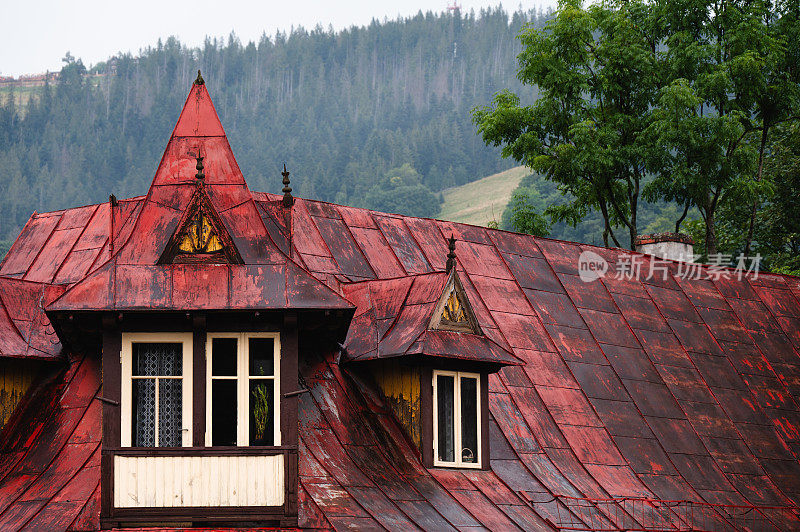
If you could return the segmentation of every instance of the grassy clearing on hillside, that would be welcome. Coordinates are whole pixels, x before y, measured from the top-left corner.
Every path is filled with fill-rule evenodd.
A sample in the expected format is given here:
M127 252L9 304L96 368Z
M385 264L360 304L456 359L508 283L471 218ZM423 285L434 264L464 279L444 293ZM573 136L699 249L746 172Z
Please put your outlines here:
M444 202L438 218L445 220L472 224L482 226L486 226L489 221L496 220L499 224L503 211L510 200L513 192L519 185L523 177L531 173L529 169L519 166L458 187L454 187L443 191Z
M13 88L15 104L19 113L24 115L24 108L28 102L32 97L38 98L43 90L43 86L22 87L17 86ZM4 104L7 100L12 91L11 87L7 86L2 86L0 89L0 104Z

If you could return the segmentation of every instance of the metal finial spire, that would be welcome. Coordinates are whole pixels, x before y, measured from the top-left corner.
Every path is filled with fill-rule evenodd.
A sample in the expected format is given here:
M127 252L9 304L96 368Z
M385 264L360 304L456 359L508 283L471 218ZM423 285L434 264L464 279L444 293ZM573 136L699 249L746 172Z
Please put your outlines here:
M282 174L283 178L282 182L284 186L282 190L283 194L283 207L290 207L294 204L294 199L291 193L292 189L290 186L289 173L286 168L286 164L284 162Z
M456 240L452 234L448 241L448 245L449 251L447 256L446 269L448 273L454 269L456 265L456 261L455 244Z
M198 68L197 76L196 80L194 82L195 85L204 85L204 80L201 74L201 72Z
M203 161L204 157L198 154L196 157L196 162L197 160L196 166L197 172L195 176L198 184L203 183L205 178Z

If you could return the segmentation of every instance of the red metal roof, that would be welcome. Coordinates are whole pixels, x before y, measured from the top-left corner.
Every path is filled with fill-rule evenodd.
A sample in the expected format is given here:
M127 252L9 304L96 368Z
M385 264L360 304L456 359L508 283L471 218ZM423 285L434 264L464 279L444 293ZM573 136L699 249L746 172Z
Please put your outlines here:
M346 300L292 262L273 241L239 169L204 84L194 84L162 158L147 196L143 199L125 239L116 243L110 260L69 288L63 296L48 306L48 311L74 310L215 309L352 308ZM190 203L197 194L204 198L219 218L244 264L159 264L159 259L179 226ZM201 181L195 178L197 155L203 156L206 177ZM11 263L22 263L14 252ZM60 257L51 255L56 262Z
M491 471L426 470L390 410L370 387L329 359L306 361L301 371L312 391L301 399L300 526L447 530L452 528L531 529L557 527L642 528L647 522L680 528L692 523L717 530L748 516L758 520L754 529L800 529L800 278L772 275L696 280L681 279L679 265L623 250L598 248L442 221L412 218L298 199L287 222L275 195L248 192L226 141L213 124L206 129L209 112L198 89L194 118L177 127L147 198L121 202L112 233L107 204L32 216L0 268L0 276L71 286L73 306L83 301L76 287L112 268L151 268L174 229L194 166L186 154L195 144L204 146L210 195L247 265L285 264L297 268L282 278L305 272L317 291L323 282L337 298L353 291L352 282L382 279L402 293L412 281L403 277L445 271L446 237L455 234L460 276L484 335L525 363L490 375ZM95 457L101 417L93 397L100 371L94 362L73 360L69 370L37 387L2 434L4 453L0 459L0 528L87 528L97 528ZM578 271L579 256L588 250L606 259L611 273L635 258L642 266L633 276L582 282ZM372 305L377 317L401 311L388 288ZM13 323L14 300L34 308L35 298L8 297L10 284L3 280L0 297ZM173 289L166 305L187 305ZM82 487L58 496L80 476ZM114 235L115 261L110 262L109 236ZM115 284L114 305L126 300ZM668 275L647 278L651 267ZM32 318L30 330L47 327ZM219 278L233 279L232 265Z
M0 277L0 357L43 359L57 359L61 354L61 344L43 308L63 292L63 287L11 278Z
M343 295L357 307L345 341L345 361L359 361L400 356L419 356L470 361L489 364L494 366L523 364L521 360L482 334L472 334L428 329L434 309L447 285L449 275L446 271L384 280L365 281L343 285Z
M0 530L67 530L86 531L99 529L99 500L101 413L100 403L95 397L100 389L100 364L89 357L70 357L64 368L48 366L47 374L40 377L0 433Z

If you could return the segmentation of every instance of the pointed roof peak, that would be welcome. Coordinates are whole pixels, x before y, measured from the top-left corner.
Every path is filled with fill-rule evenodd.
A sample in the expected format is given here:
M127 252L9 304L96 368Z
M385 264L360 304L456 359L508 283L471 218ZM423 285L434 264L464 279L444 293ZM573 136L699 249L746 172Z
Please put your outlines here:
M198 75L193 84L172 135L174 137L204 137L225 136L225 133L207 89L205 82L199 70Z

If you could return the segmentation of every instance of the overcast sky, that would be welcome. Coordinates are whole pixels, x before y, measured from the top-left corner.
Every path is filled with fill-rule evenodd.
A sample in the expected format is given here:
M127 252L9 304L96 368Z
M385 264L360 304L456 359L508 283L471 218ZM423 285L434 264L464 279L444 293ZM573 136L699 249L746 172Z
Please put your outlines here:
M206 36L226 37L233 30L245 44L248 40L257 40L264 31L271 36L278 30L289 30L293 24L310 28L318 24L339 29L353 25L366 25L374 18L381 19L412 15L419 11L444 11L451 0L346 0L319 2L304 0L263 1L223 0L199 0L176 2L169 0L74 0L23 0L3 3L1 10L3 20L0 24L0 75L15 75L61 70L61 58L69 51L89 66L120 52L133 52L156 43L158 39L176 35L184 44L199 45ZM557 0L514 0L505 4L506 10L516 10L520 4L526 9L555 6ZM498 5L499 1L459 0L463 11Z

